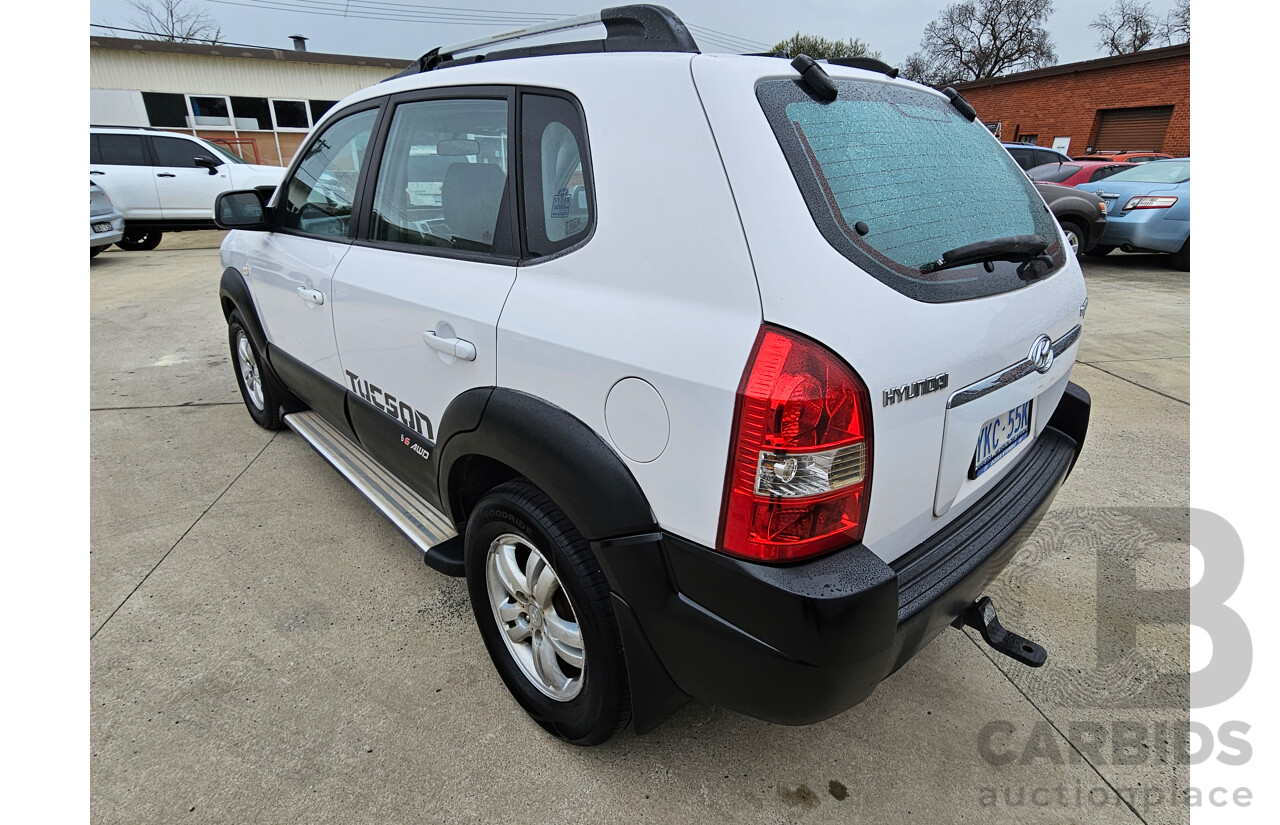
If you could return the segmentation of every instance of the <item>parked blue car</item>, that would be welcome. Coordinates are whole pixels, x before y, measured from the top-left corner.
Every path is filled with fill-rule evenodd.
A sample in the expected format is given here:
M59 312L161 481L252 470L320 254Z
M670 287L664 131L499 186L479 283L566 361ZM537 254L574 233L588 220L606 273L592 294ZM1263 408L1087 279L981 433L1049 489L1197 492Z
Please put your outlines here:
M1098 244L1087 253L1092 256L1105 255L1117 248L1127 251L1149 251L1171 253L1173 269L1189 271L1190 199L1190 158L1177 158L1152 161L1120 172L1100 182L1082 184L1076 187L1098 195L1108 203L1107 224Z

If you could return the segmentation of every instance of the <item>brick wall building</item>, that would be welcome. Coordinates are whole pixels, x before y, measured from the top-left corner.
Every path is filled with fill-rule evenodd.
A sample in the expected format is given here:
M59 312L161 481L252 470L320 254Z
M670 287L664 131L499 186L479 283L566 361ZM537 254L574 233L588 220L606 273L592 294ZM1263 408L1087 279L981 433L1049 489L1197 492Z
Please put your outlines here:
M1001 140L1057 147L1073 156L1083 155L1091 148L1097 151L1126 151L1157 150L1177 156L1190 155L1190 44L1184 44L1131 54L1051 67L955 86L976 107L980 119L993 128L998 122Z

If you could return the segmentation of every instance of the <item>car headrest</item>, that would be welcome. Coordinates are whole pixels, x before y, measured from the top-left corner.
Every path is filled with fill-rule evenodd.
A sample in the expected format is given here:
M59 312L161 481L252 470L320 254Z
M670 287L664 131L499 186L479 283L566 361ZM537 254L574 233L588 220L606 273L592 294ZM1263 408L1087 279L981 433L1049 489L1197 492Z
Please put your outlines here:
M455 237L485 244L492 244L497 217L506 181L506 174L498 164L453 163L447 170L442 187L442 204L445 221Z

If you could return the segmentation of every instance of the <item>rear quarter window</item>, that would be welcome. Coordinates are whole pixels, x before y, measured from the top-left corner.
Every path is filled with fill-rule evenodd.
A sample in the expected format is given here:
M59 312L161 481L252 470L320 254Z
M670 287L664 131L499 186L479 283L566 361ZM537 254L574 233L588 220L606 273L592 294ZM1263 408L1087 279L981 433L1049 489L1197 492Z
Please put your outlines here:
M819 102L797 80L761 80L755 90L816 225L830 244L866 272L907 296L932 303L984 297L1021 288L1032 282L1017 277L1018 263L997 261L988 269L982 263L922 273L922 266L938 260L943 253L965 245L1018 235L1038 235L1046 240L1052 265L1032 264L1039 279L1061 268L1066 260L1052 216L1024 172L979 121L968 121L943 97L925 89L876 82L835 80L840 94L834 102Z

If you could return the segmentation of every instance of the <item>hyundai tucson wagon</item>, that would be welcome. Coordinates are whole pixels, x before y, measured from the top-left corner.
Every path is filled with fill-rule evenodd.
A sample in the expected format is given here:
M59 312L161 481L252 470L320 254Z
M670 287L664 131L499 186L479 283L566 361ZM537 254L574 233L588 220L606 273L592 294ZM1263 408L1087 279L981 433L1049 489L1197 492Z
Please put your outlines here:
M292 427L398 527L437 571L465 577L478 626L492 661L517 702L552 734L577 744L597 744L629 724L644 733L694 697L780 724L811 724L851 708L950 624L971 624L995 649L1031 666L1045 662L1045 648L1004 629L985 590L1039 521L1076 461L1086 434L1090 397L1070 380L1085 315L1085 281L1058 225L1029 180L960 95L907 82L879 61L821 62L802 56L701 55L683 23L663 7L630 6L430 51L395 78L355 93L331 109L309 137L271 198L254 189L221 195L215 217L225 229L220 293L236 375L249 414L264 428ZM602 38L526 46L522 37L602 27Z

